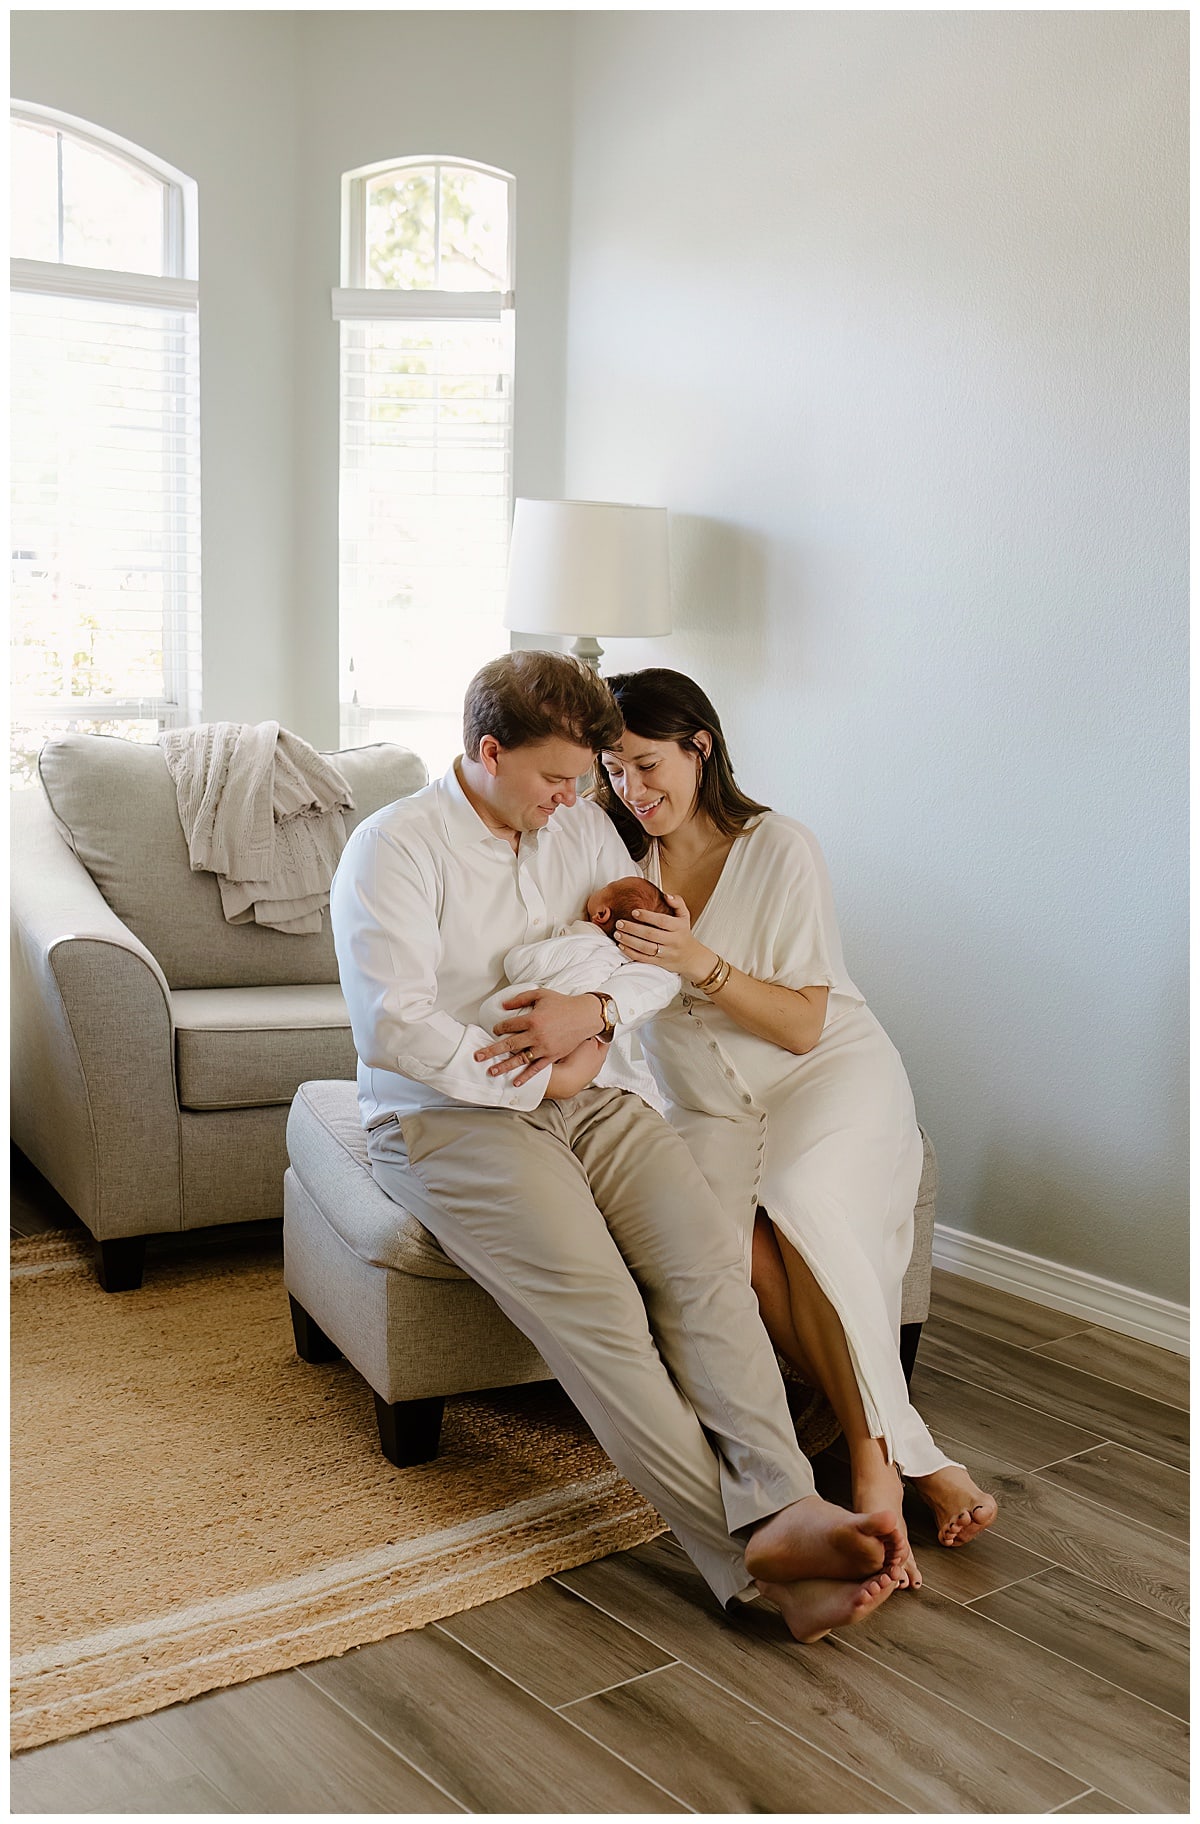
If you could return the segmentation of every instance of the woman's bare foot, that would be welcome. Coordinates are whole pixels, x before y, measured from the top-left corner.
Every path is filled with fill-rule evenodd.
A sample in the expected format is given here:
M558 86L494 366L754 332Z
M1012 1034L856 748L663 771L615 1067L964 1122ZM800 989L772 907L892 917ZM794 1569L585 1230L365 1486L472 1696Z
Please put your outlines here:
M891 1595L897 1586L893 1579L884 1574L862 1582L816 1579L780 1584L764 1580L755 1580L760 1594L779 1609L792 1636L805 1644L820 1640L834 1628L861 1621Z
M992 1525L999 1508L995 1497L979 1488L965 1469L960 1466L950 1466L929 1475L908 1479L934 1514L939 1542L945 1546L962 1546Z
M908 1547L896 1507L855 1514L813 1495L790 1504L762 1523L754 1531L745 1549L745 1565L751 1577L782 1585L810 1579L857 1580L878 1574L894 1579Z
M851 1473L852 1499L857 1509L868 1511L885 1508L898 1514L904 1541L904 1549L898 1568L893 1574L899 1588L920 1589L923 1578L909 1544L902 1511L903 1484L895 1464L887 1462L881 1442L873 1439L851 1450Z

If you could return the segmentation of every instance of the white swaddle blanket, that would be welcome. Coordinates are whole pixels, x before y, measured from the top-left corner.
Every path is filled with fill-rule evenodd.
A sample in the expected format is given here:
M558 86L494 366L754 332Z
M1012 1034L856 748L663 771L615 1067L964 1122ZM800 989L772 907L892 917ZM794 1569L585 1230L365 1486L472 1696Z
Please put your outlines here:
M347 837L343 812L355 808L345 777L309 744L271 720L254 725L220 721L163 733L158 740L176 787L178 808L193 871L211 871L217 875L224 915L229 924L253 922L295 935L319 932L332 878Z
M489 1032L513 1014L502 1003L517 993L537 987L573 995L604 989L621 965L622 958L613 940L587 920L576 920L557 928L549 938L513 947L503 959L508 985L489 996L480 1005L478 1021ZM599 1086L631 1090L662 1114L665 1105L642 1055L636 1033L619 1034L610 1046L594 1081Z

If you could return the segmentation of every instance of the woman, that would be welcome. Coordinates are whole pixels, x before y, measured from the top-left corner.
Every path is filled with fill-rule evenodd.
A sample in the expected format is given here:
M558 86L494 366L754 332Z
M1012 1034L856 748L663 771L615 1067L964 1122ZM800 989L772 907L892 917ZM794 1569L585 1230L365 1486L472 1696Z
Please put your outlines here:
M639 912L616 927L624 955L680 973L682 992L639 1036L675 1126L716 1192L744 1224L753 1282L771 1340L832 1403L849 1446L855 1509L900 1508L902 1472L936 1515L940 1543L961 1546L992 1523L997 1503L938 1448L909 1399L898 1352L901 1286L910 1255L923 1148L901 1058L845 971L827 870L815 838L802 826L747 798L737 787L717 713L699 686L673 670L650 669L609 679L627 727L619 745L600 756L596 795L651 880L665 891L674 912ZM906 1580L917 1588L921 1578L910 1552Z

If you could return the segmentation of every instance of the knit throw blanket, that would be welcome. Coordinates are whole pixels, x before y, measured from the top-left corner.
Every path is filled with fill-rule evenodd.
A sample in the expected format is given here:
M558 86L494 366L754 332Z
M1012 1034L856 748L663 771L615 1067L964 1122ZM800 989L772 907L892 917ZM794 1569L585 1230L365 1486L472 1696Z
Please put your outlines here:
M288 933L309 934L321 930L323 909L328 905L332 878L347 837L343 813L354 805L345 777L305 741L269 720L255 725L218 722L165 732L158 739L176 788L178 808L193 870L217 874L225 920L233 924L252 922Z

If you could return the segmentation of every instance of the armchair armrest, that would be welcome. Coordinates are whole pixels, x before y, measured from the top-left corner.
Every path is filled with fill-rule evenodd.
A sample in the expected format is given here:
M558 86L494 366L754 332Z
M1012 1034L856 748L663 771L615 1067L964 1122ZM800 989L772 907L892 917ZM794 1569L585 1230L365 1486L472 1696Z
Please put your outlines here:
M11 800L12 1006L12 1137L99 1239L158 1232L181 1227L180 1144L169 989L157 960L109 908L88 874L64 841L40 789L15 792Z

